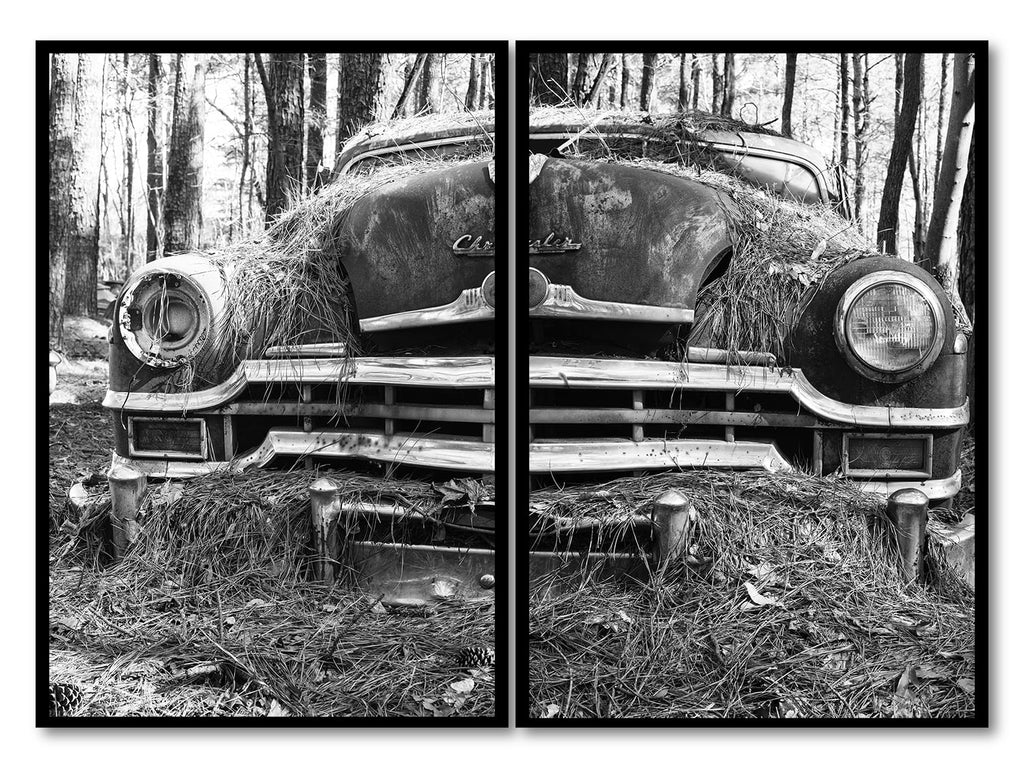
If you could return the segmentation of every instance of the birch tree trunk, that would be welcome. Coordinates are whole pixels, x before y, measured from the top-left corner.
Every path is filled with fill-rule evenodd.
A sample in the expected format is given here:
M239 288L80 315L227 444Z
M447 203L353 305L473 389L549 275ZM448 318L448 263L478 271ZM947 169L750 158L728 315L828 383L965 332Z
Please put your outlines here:
M721 114L724 93L724 89L721 54L712 54L712 104L711 112L714 114Z
M123 241L124 277L127 278L133 270L132 258L133 254L135 226L134 211L134 199L135 135L132 114L132 107L134 99L134 88L131 84L131 65L130 54L124 53L122 59L123 68L121 86L121 97L124 120L125 154L124 180L125 194L122 200L125 211Z
M65 266L63 310L66 315L91 315L96 313L96 288L99 253L99 185L100 181L102 116L101 109L103 56L99 54L78 54L76 62L74 97L74 120L71 163L74 169L70 177L74 187L70 192L71 197L64 209L72 218L64 237L58 239L64 252Z
M189 54L177 54L175 61L175 81L164 210L164 252L170 254L198 249L201 244L203 221L202 204L204 128L205 118L205 82L206 62L200 57Z
M698 54L694 54L692 70L692 101L693 109L700 110L701 81L702 77L702 63L701 58Z
M868 107L870 96L868 89L868 63L866 54L853 54L853 107L854 129L854 217L859 226L863 228L863 208L865 189L864 173L867 160L868 147L867 136L869 126Z
M958 294L959 272L957 241L958 219L968 175L970 151L973 138L975 114L974 73L975 63L973 54L954 54L952 90L949 108L949 119L940 172L936 185L936 195L926 243L924 267L932 269L937 279L949 293L959 320L966 325L967 314Z
M148 54L147 112L147 247L146 262L162 257L164 224L163 210L165 165L164 148L165 144L164 133L163 101L164 91L164 68L161 54Z
M921 98L920 75L923 54L908 53L905 57L905 86L899 115L896 125L879 212L877 235L878 248L884 253L897 255L896 228L898 220L900 198L909 155L911 151L915 123Z
M849 179L849 133L850 111L849 76L850 61L849 54L843 53L840 56L840 94L841 100L839 141L840 139L839 164L844 178Z
M950 58L950 54L942 54L937 125L936 151L933 179L938 180L940 172L943 152L945 121L946 94L948 85L948 77Z

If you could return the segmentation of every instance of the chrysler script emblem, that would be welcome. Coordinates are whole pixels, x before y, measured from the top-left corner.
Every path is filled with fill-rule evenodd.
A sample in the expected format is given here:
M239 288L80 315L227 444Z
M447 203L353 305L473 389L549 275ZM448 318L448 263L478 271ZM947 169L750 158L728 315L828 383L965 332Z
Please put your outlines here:
M481 236L474 236L470 234L464 234L455 241L452 246L452 250L455 255L477 257L493 257L495 254L494 244L490 241L485 239Z
M557 238L553 232L543 239L529 240L529 254L534 255L563 254L572 251L579 251L583 244L573 241L571 237Z

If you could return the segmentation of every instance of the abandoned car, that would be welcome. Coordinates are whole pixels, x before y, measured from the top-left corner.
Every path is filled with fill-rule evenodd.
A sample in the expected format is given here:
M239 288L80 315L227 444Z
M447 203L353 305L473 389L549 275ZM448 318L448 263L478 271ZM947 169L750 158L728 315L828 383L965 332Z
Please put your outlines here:
M930 274L907 260L879 255L854 231L841 177L816 150L795 140L707 115L588 114L556 108L536 108L530 116L529 269L530 364L529 465L534 489L559 483L603 480L632 473L706 467L773 471L797 468L819 475L838 474L886 496L906 487L922 491L934 506L956 494L962 482L957 460L967 419L965 330L957 327L948 295Z
M191 253L157 259L131 275L118 298L110 333L109 388L103 404L116 416L113 466L154 478L187 478L219 470L301 467L327 463L388 478L408 473L442 484L467 478L489 490L494 471L495 369L493 349L495 292L493 113L414 119L368 127L348 143L338 158L333 181L286 213L257 241L213 254ZM458 524L493 535L493 506L490 491L476 494ZM364 504L363 512L375 518L412 515L396 503ZM408 572L418 547L404 548ZM489 570L490 552L476 566Z

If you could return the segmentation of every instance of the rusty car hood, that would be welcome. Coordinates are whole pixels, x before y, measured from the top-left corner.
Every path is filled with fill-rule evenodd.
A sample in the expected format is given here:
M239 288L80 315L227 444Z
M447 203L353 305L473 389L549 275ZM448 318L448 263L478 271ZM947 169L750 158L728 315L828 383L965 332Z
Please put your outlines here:
M351 281L356 306L360 319L439 306L456 300L464 290L478 287L494 267L494 188L486 161L467 162L387 184L357 200L339 222L336 239L339 255Z
M693 309L702 280L731 246L728 222L723 207L729 201L711 188L690 180L647 169L602 162L548 158L536 179L530 184L529 207L530 266L540 270L551 283L570 286L586 299L665 307ZM560 250L557 245L568 241L571 247Z

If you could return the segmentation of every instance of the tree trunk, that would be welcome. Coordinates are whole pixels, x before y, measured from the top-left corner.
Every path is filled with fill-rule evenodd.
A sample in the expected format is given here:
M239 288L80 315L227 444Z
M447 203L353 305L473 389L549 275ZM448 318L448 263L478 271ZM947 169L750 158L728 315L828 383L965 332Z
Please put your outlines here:
M907 53L905 57L905 87L898 119L895 126L892 146L880 205L877 232L878 249L885 253L897 255L896 234L896 225L898 221L900 198L909 155L911 150L915 123L921 98L921 80L922 54Z
M474 110L478 109L478 99L480 88L480 68L482 61L483 55L479 54L470 54L470 65L466 96L464 101L464 105L467 110Z
M321 185L323 177L323 161L324 143L323 136L327 120L327 62L325 53L309 53L308 58L308 68L310 85L309 108L306 139L306 189L313 191Z
M611 65L613 58L613 54L603 54L601 62L590 89L585 102L585 106L591 106L595 105Z
M396 119L406 114L410 108L415 109L417 98L419 81L426 64L428 54L417 54L413 63L407 74L403 88L392 114L391 118ZM338 143L338 152L344 144ZM342 107L339 102L339 112ZM339 137L340 135L340 123L339 125Z
M164 247L165 253L183 252L198 249L201 245L203 221L202 208L203 161L205 109L205 60L190 54L177 54L175 62L175 84L164 213L165 224Z
M277 215L288 208L290 198L302 189L304 105L303 88L304 54L270 54L266 67L259 53L254 55L263 85L268 109L268 140L265 220L268 226Z
M421 76L417 107L417 114L426 113L435 113L441 111L441 73L443 66L443 54L429 53L426 57Z
M978 318L976 314L975 287L975 269L976 263L975 240L975 138L972 132L967 171L961 203L958 230L959 280L959 294L967 317L972 327L977 328ZM967 364L968 381L967 386L971 409L971 422L973 427L975 408L975 344L979 334L975 331L969 340ZM982 324L985 320L984 314L981 319Z
M657 109L656 80L656 69L658 62L658 54L643 53L643 57L642 76L640 98L640 109L643 111L653 111Z
M692 70L692 101L693 109L700 110L701 79L702 77L702 63L699 55L694 54Z
M679 111L685 111L691 109L690 100L691 85L690 80L691 56L686 53L680 53L679 80L680 82L678 100L679 98Z
M74 121L70 162L73 170L65 177L75 187L62 193L68 196L61 213L70 219L57 239L63 252L65 262L63 311L67 315L93 315L96 310L96 288L99 251L99 210L98 205L102 115L100 105L102 94L102 57L98 54L80 54L75 61L73 105Z
M735 98L735 53L724 53L723 80L723 90L721 115L731 118L733 113Z
M620 109L626 109L630 103L630 88L631 74L628 62L628 55L624 53L621 56L621 70Z
M959 268L957 256L957 233L958 219L968 175L970 151L973 138L975 104L974 83L974 55L954 53L952 90L949 108L949 118L939 178L936 183L936 196L926 244L924 267L933 269L935 276L949 293L959 320L966 320L966 313L958 296Z
M782 120L781 131L785 137L792 137L792 111L795 88L795 84L798 54L794 53L786 53L786 59L785 76L784 97L782 111Z
M864 174L867 158L868 107L870 98L868 87L868 69L867 54L855 54L853 56L853 111L854 133L854 217L859 226L863 228L863 208L865 188Z
M920 171L921 167L920 156L920 149L923 143L922 138L921 115L919 110L917 127L915 131L915 146L910 152L908 158L908 166L911 177L915 206L914 227L912 240L914 259L915 263L921 263L924 258L927 223L925 209L925 196ZM919 87L923 95L925 85L925 69L922 64L919 75L920 83Z
M580 53L576 54L577 60L576 68L574 74L571 95L572 101L576 104L582 105L589 93L594 74L593 60L594 54Z
M724 87L722 65L722 54L712 54L712 99L711 112L714 114L721 114L724 92Z
M48 328L49 346L60 350L63 340L62 330L69 276L69 265L73 262L95 264L98 259L97 183L98 159L97 128L96 55L54 54L51 61L51 80L49 122L49 307ZM95 275L88 287L95 302Z
M125 223L123 248L124 268L124 277L127 278L133 270L132 258L133 254L135 224L133 198L134 189L135 135L132 114L132 106L134 98L134 88L131 84L131 65L130 54L124 53L122 58L123 64L121 95L125 121L125 161L124 176L125 196L124 200L125 216Z
M161 54L148 54L147 121L147 249L146 261L152 261L163 256L163 242L164 222L163 211L164 189L164 131L163 104L164 70Z
M944 141L946 94L947 89L950 54L942 54L938 112L936 148L934 172L933 178L937 181L940 175Z
M840 95L841 99L840 118L840 129L839 136L840 140L839 163L844 178L849 179L849 128L850 114L849 71L850 67L849 54L842 53L840 61Z
M249 186L248 205L246 205L246 187L247 177L250 173L252 133L253 131L251 101L252 96L251 75L251 63L249 54L243 52L243 118L242 141L242 162L240 175L238 196L239 206L240 234L246 238L251 217L251 182Z
M568 55L564 53L539 53L533 55L531 70L531 93L536 103L540 104L555 105L560 104L566 100L568 93Z
M339 55L338 100L338 128L336 146L336 156L340 154L346 143L360 128L381 118L386 86L386 74L382 53L350 53ZM415 63L409 77L417 73ZM419 68L425 66L425 59Z

